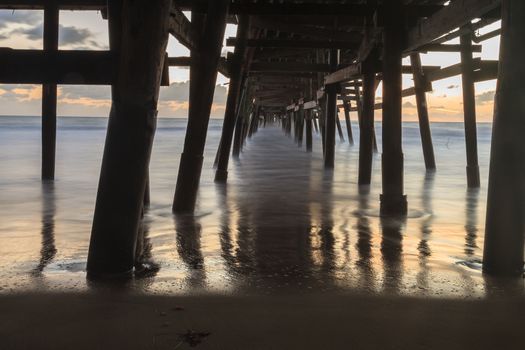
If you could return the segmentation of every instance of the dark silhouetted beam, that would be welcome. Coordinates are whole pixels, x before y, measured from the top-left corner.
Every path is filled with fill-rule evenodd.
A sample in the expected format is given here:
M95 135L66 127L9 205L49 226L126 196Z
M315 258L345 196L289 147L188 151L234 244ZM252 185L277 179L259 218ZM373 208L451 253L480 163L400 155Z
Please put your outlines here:
M234 2L230 4L230 14L263 15L286 16L300 16L304 15L319 16L334 16L341 15L364 16L371 16L376 10L378 6L362 4L304 3L242 3ZM404 7L407 16L412 16L427 17L444 7L440 5L408 5ZM200 0L178 0L177 5L184 10L192 10L203 13L206 12L206 1Z
M426 44L439 37L446 34L459 27L469 24L473 19L478 18L501 5L501 0L456 0L426 19L421 21L418 25L412 28L408 33L407 49L415 49Z
M114 62L112 53L108 51L66 51L46 52L39 50L24 50L2 49L0 52L0 83L13 84L43 84L47 83L66 84L99 85L108 85L113 81L114 75Z
M60 9L69 10L100 10L106 8L107 4L107 0L57 0L56 3ZM43 9L45 5L49 4L51 2L48 0L13 0L9 1L0 1L0 9Z
M358 42L346 41L311 40L287 39L249 39L246 43L248 47L275 48L293 48L332 49L356 49L360 46ZM237 38L228 38L226 42L226 46L236 46Z
M256 62L251 64L250 71L267 72L329 72L330 68L328 64L317 64L289 62Z

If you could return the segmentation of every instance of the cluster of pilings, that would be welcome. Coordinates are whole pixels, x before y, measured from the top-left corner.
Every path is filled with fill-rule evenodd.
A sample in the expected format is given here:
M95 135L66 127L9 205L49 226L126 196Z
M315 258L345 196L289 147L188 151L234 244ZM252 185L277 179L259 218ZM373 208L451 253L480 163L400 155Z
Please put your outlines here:
M404 216L407 212L407 200L403 189L402 98L415 95L425 164L428 171L436 170L426 95L432 88L432 82L458 75L462 77L468 188L480 187L476 133L475 83L498 78L490 174L484 261L485 272L503 275L517 275L523 272L525 177L523 136L525 129L523 48L525 5L522 0L395 0L311 1L175 0L145 1L107 0L3 0L0 5L3 9L44 9L44 50L0 50L0 82L43 84L42 113L42 179L54 179L57 84L104 84L112 86L112 103L95 211L87 269L91 276L132 273L135 262L135 246L145 203L149 202L148 168L156 122L159 88L168 83L168 66L190 66L190 84L188 123L173 202L173 213L191 213L195 210L207 130L218 71L230 78L222 135L216 158L215 182L227 182L229 157L239 157L246 139L271 120L279 120L285 133L294 134L298 144L311 151L313 128L321 133L325 168L334 169L336 131L344 138L338 115L339 107L344 111L348 142L354 144L350 113L357 112L359 125L359 187L365 190L371 181L373 153L377 148L374 127L374 110L382 109L382 191L379 208L382 216ZM110 50L105 52L58 51L59 9L99 9L109 23ZM460 52L462 62L448 67L422 66L420 53L437 52ZM472 53L481 51L480 42L501 34L501 56L499 62L474 58ZM191 50L191 57L168 57L165 53L169 33ZM224 59L221 55L226 23L237 23L237 36L226 41L235 50ZM476 30L502 19L502 29L478 36ZM414 86L403 90L402 74L412 74ZM382 82L382 102L376 102L376 90ZM410 57L410 66L402 65L403 57ZM446 44L457 37L460 44ZM191 12L191 20L182 12Z

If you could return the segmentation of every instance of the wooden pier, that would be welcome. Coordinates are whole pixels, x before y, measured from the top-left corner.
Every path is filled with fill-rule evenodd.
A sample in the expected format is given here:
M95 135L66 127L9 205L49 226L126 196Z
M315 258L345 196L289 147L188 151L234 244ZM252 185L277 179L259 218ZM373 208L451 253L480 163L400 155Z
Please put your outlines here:
M525 105L523 101L525 74L522 63L525 58L525 3L521 0L355 0L339 1L163 0L0 0L1 9L35 9L44 11L44 50L0 49L0 84L42 84L42 180L55 179L55 157L57 84L100 84L112 86L112 104L95 212L88 263L90 276L131 274L135 263L135 247L146 195L148 201L148 168L155 128L159 87L169 84L168 66L190 66L190 82L188 126L175 189L173 208L174 213L193 213L196 205L208 124L218 72L230 78L222 135L216 159L216 182L227 182L230 156L240 157L245 141L268 123L278 121L287 135L293 135L298 145L311 152L313 146L313 132L321 132L325 169L337 172L335 160L336 127L341 141L353 145L356 126L359 130L359 187L366 192L371 183L373 154L378 149L374 127L374 110L382 109L381 171L382 175L381 216L406 216L411 200L404 195L402 133L402 98L415 96L425 165L430 172L440 168L434 155L426 93L432 91L432 82L461 75L462 80L468 188L480 187L477 148L475 83L498 78L490 175L484 262L485 272L500 275L519 275L523 273L523 248L525 193ZM110 51L58 51L59 10L99 10L109 24ZM460 52L461 62L447 67L422 65L420 54L430 52ZM482 60L472 55L482 50L483 41L501 34L501 56L499 62ZM170 57L164 52L170 34L191 51L190 57ZM478 37L475 31L502 19L502 29ZM238 24L236 38L224 38L226 23ZM235 50L226 57L220 57L224 39ZM412 75L413 87L402 87L402 74ZM345 138L338 115L343 108L347 131ZM382 82L382 101L376 101L376 90ZM352 126L351 113L358 115L358 125ZM410 57L410 65L401 64L404 57ZM448 44L452 39L459 39L459 44Z

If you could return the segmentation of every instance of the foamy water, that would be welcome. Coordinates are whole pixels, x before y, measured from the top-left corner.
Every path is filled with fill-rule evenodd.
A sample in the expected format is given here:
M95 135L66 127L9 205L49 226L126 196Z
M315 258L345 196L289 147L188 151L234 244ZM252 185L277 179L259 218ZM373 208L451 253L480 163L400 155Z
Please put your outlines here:
M380 154L375 154L372 187L369 195L360 195L357 186L358 147L339 141L336 147L336 166L333 173L324 171L319 134L314 136L314 152L310 155L284 135L278 125L262 129L246 145L240 161L231 161L228 186L218 186L213 183L214 173L212 165L219 140L222 121L212 119L209 129L196 216L173 217L171 207L186 124L185 120L159 119L150 170L151 188L151 207L145 217L152 259L161 266L156 276L132 281L129 285L130 290L170 294L211 292L226 293L274 293L278 292L341 291L458 297L482 297L498 293L505 288L500 282L484 279L480 270L482 253L491 124L478 124L479 157L482 186L480 190L468 191L466 186L464 133L462 123L433 123L432 128L438 171L430 174L425 172L417 123L404 123L405 191L408 196L409 214L407 220L382 220L378 216L381 187ZM88 290L93 287L85 280L85 266L107 120L103 118L59 118L56 177L55 184L42 184L40 180L40 119L31 117L0 117L0 293L33 290ZM523 282L519 281L512 284L512 291L522 294ZM381 148L381 127L376 124L378 143ZM354 136L359 133L354 122Z

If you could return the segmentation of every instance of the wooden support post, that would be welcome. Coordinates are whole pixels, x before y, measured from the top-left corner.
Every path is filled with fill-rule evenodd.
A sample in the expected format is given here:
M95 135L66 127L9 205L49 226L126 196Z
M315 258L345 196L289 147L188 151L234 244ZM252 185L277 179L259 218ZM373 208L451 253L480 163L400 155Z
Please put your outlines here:
M350 110L351 106L349 101L344 100L343 103L344 112L346 125L347 129L348 140L350 145L354 145L354 143L352 129L350 117Z
M324 162L325 168L330 169L334 168L335 162L335 135L337 112L337 88L336 84L326 85L326 101L327 105L326 110L325 139ZM329 58L329 64L334 72L338 64L338 50L331 48Z
M228 175L228 166L237 113L236 113L239 102L239 96L242 84L242 63L245 53L245 47L244 42L247 37L249 29L249 17L245 16L241 16L239 20L239 24L237 28L237 36L240 40L234 50L233 62L230 69L230 82L226 105L221 138L218 154L217 168L215 178L215 182L226 182Z
M88 276L118 275L127 276L132 273L135 260L135 247L143 205L147 174L153 140L156 125L157 103L169 31L170 0L161 0L153 2L146 0L124 1L121 12L117 1L109 2L110 37L121 37L115 83L112 90L112 104L107 133L90 242L87 266ZM121 27L111 25L119 20L123 21ZM121 28L118 34L111 32L116 28Z
M305 117L306 129L305 127L306 133L306 151L308 152L312 152L313 147L312 126L312 118L313 114L312 110L309 110L305 111Z
M250 121L250 124L248 137L252 137L255 133L256 131L256 127L258 123L259 118L261 109L261 105L257 105Z
M305 122L305 112L303 106L304 105L300 105L299 109L297 112L298 117L299 121L298 136L298 147L302 147L303 141L304 132Z
M485 273L504 276L522 276L524 263L524 244L525 218L523 211L525 200L525 101L523 97L525 93L525 64L525 46L522 41L525 36L525 3L521 0L502 0L502 32L500 50L498 85L496 90L488 190L486 229L483 254L483 269Z
M412 53L410 56L411 63L413 71L413 77L416 96L416 101L419 121L419 125L423 151L425 164L427 170L435 170L436 168L433 146L432 141L426 96L426 86L428 83L423 73L420 56L419 53Z
M460 37L461 52L462 70L463 103L464 113L464 119L465 135L467 159L467 182L469 188L476 188L480 186L480 179L478 162L477 147L476 111L475 100L474 70L472 52L472 46L471 37L470 33Z
M234 138L232 154L233 159L239 159L241 151L242 136L242 132L244 120L244 109L242 105L244 104L244 97L243 100L239 109L235 127Z
M393 0L385 3L385 18L383 40L383 127L382 179L383 191L381 197L380 214L384 216L397 215L407 215L407 200L404 194L403 173L402 130L402 54L404 34L404 22L402 6L402 0Z
M373 67L375 64L375 56L369 56L367 60L363 64L363 92L361 116L359 126L360 135L359 154L359 169L358 182L359 186L369 186L371 183L374 137L374 118L375 110L374 106L375 102L375 70Z
M326 96L319 101L320 105L318 116L319 116L319 126L321 137L322 142L323 158L326 146L326 138L325 129L326 120L327 100Z
M42 155L41 174L42 180L53 180L55 176L56 131L57 105L57 84L43 84L42 89ZM50 4L44 6L43 48L45 52L52 52L58 50L59 22L59 8L56 2L50 1Z
M192 60L190 82L190 93L188 117L188 123L183 153L181 157L173 206L173 212L194 212L202 167L204 148L216 81L218 64L221 52L229 4L228 0L208 1L208 12L214 16L206 16L203 32L198 45L198 51L194 50L191 52Z
M336 108L336 123L337 129L339 136L341 142L344 142L344 138L340 121L338 114L338 108Z
M355 85L356 97L356 105L358 117L359 124L361 123L363 107L363 98L361 95L360 86L356 81ZM373 152L377 153L378 151L377 142L375 132L375 125L372 133L373 143ZM377 83L374 88L377 89ZM374 95L375 97L375 92ZM375 100L374 103L375 105Z

